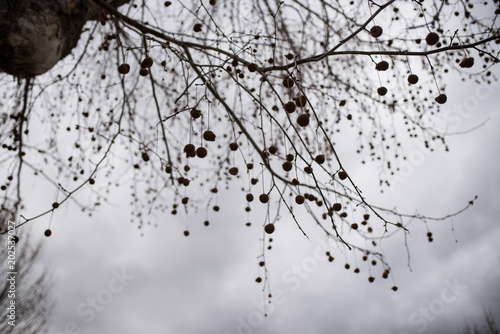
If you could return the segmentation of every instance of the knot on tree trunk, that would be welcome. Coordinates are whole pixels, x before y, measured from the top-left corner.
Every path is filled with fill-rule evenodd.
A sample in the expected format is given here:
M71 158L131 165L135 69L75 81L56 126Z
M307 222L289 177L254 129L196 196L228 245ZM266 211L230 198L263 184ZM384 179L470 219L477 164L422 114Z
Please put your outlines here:
M45 73L57 64L57 62L67 56L78 43L83 27L88 20L94 20L98 19L101 8L91 0L0 0L0 71L19 77L33 77ZM110 3L115 8L131 0L115 0Z

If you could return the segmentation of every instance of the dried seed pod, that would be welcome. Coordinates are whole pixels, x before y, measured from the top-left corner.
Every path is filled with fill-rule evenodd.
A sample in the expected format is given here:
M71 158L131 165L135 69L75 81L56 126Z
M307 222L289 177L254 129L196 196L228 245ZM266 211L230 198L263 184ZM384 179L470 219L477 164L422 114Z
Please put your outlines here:
M383 32L383 30L381 26L375 25L370 30L370 35L371 33L372 37L377 38L381 36Z

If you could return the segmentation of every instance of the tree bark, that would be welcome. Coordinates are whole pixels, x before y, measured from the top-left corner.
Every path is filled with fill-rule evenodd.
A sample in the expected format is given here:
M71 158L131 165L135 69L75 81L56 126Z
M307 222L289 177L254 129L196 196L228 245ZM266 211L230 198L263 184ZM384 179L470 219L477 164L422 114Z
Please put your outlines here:
M58 61L68 55L77 44L86 21L98 19L101 8L91 0L0 0L0 71L22 78L37 76L46 72L56 65ZM116 8L131 0L113 0L109 4Z

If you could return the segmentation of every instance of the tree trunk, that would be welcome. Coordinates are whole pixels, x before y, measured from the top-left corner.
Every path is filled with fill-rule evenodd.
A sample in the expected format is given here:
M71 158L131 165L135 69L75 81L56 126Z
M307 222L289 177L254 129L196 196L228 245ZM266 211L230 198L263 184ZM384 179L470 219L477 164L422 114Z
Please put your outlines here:
M102 9L91 0L0 0L0 71L19 77L33 77L44 73L51 69L57 62L69 54L78 43L83 27L88 20L97 20ZM131 0L114 0L109 3L116 8Z

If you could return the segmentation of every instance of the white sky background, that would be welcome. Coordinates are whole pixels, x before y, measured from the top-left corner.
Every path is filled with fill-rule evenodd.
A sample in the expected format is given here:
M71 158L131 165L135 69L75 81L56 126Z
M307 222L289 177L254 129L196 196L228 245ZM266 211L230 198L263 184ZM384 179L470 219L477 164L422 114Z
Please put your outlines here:
M447 138L451 152L445 153L440 149L425 158L394 190L382 195L378 193L377 170L370 164L362 166L346 161L348 170L370 200L376 204L436 216L442 216L462 208L475 195L479 196L474 206L453 220L457 244L449 221L429 223L434 236L434 243L427 242L425 226L420 223L411 224L412 233L409 239L412 273L408 270L403 235L398 234L382 243L399 290L392 292L392 281L380 279L380 268L374 269L375 283L368 283L368 265L359 260L360 274L353 274L353 255L347 254L352 270L344 270L345 259L340 251L334 252L335 262L325 261L322 234L302 215L303 226L310 235L312 243L303 237L285 211L273 238L273 249L266 253L271 289L277 298L274 306L268 308L269 315L262 323L259 313L263 303L262 285L253 280L264 272L257 266L262 228L257 218L250 229L244 225L244 195L237 191L238 200L231 205L235 193L222 192L219 197L221 212L211 214L209 227L203 226L204 216L190 216L190 237L184 237L185 222L182 217L168 214L158 218L158 228L146 228L144 238L129 220L128 199L115 191L110 198L116 207L103 207L91 218L66 205L54 213L51 225L53 235L49 238L42 237L50 218L45 217L30 223L44 243L45 260L56 278L54 293L59 300L59 310L51 334L69 333L101 334L106 333L135 334L196 333L266 333L271 332L308 333L455 333L464 326L466 319L482 321L484 307L490 309L500 325L500 263L499 259L500 229L500 159L498 146L500 122L500 86L469 115L461 115L462 125L454 130L466 130L490 118L488 123L472 133ZM75 312L80 304L105 293L114 276L113 271L123 271L134 277L89 323ZM474 95L472 82L448 87L448 115ZM26 202L30 212L38 212L47 207L38 200L46 196L41 189L30 189ZM290 272L295 267L308 269L302 278ZM447 290L447 283L457 282L462 289ZM424 308L431 309L427 321L422 314ZM78 326L75 332L69 327L73 320ZM242 321L257 325L241 327ZM315 259L315 249L319 250L320 260Z

